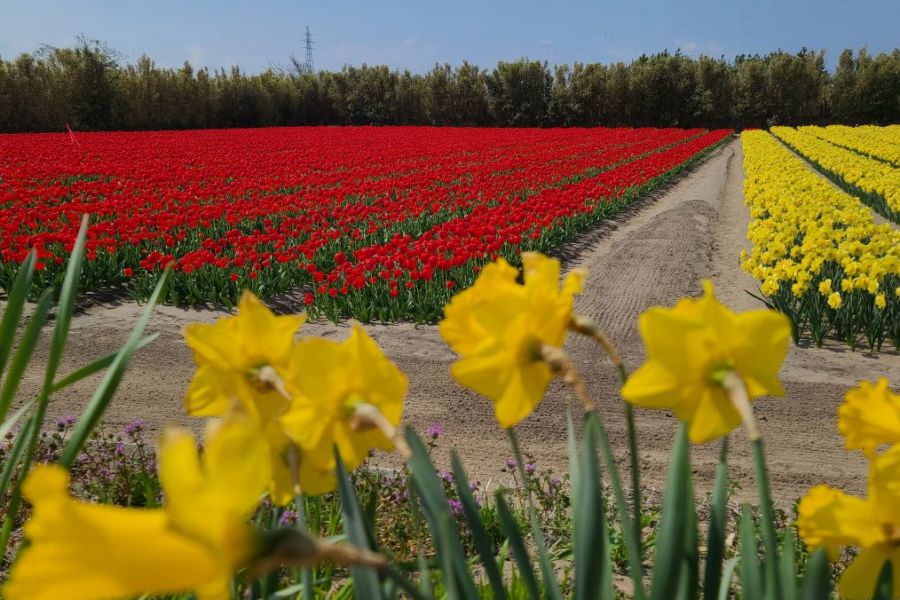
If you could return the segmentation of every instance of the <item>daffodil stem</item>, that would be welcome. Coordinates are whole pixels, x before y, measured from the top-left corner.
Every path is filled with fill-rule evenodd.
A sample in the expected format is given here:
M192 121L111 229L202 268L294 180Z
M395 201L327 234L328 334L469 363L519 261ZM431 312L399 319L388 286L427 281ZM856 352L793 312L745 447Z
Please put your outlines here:
M759 494L761 527L766 556L765 563L767 585L771 590L770 597L781 598L781 588L778 569L779 564L775 531L774 513L771 498L770 487L766 465L762 439L760 437L750 441L756 475Z
M636 538L640 540L642 525L642 495L641 490L639 456L634 411L633 406L625 402L625 413L629 446L632 488L633 518ZM592 339L603 351L615 367L621 383L624 386L628 377L623 361L615 346L609 338L592 319L577 314L572 317L571 329Z
M728 394L730 400L742 419L751 447L759 494L761 529L766 556L765 565L766 582L770 597L781 598L781 587L779 581L777 543L775 532L774 515L762 439L744 381L737 372L732 370L725 373L721 380L721 384Z
M295 497L296 523L299 530L304 533L309 533L306 516L305 503L305 499L302 493L298 493ZM303 589L303 596L304 600L314 600L313 581L311 568L301 568L301 578ZM294 477L298 477L295 472Z
M309 530L306 517L305 500L300 483L299 476L300 449L296 445L291 445L287 451L287 460L294 486L295 500L296 526L303 534L309 534ZM303 590L303 596L304 600L314 600L313 581L311 569L305 567L301 569L301 579Z

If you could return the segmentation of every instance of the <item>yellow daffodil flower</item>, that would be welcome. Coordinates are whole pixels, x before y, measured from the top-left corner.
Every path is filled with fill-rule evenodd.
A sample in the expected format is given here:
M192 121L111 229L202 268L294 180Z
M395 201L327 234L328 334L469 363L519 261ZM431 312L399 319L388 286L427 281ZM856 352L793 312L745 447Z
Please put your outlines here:
M288 410L291 400L282 384L294 345L294 335L306 320L306 315L276 316L250 292L245 292L240 301L237 315L220 319L214 324L191 324L185 330L185 337L198 366L185 398L186 412L192 416L224 416L234 412L247 415L259 425L268 444L273 478L270 485L271 497L276 504L283 505L294 499L295 475L291 473L287 457L291 443L280 427L278 418Z
M290 408L280 419L280 424L289 439L299 447L299 481L301 490L307 494L319 494L332 491L336 485L333 449L336 445L346 467L351 470L360 466L372 448L391 449L394 443L372 420L383 419L389 428L395 428L400 422L408 381L404 374L386 357L378 346L359 325L354 325L348 339L340 342L319 338L302 339L294 348L287 371L289 375L284 384L294 399Z
M259 501L270 478L265 445L256 426L248 421L229 421L209 430L203 459L199 458L194 438L189 433L174 429L163 436L160 449L160 477L167 505L160 509L125 508L79 501L68 495L69 474L59 466L39 466L30 473L23 486L25 496L35 509L23 532L31 544L22 552L3 591L6 599L50 600L60 598L71 600L95 600L194 591L201 600L229 599L232 572L250 558L254 549L252 533L245 521Z
M679 419L689 423L689 438L696 443L703 443L726 435L741 423L741 418L720 381L724 372L734 372L742 379L750 399L765 395L783 395L783 390L776 376L787 352L790 330L788 319L775 311L756 310L736 315L715 298L711 281L704 283L705 295L699 299L681 299L674 308L651 308L640 316L640 332L646 346L647 360L627 381L621 391L626 401L642 407L672 410Z
M873 597L878 577L885 562L891 560L893 568L893 590L900 590L900 513L897 509L900 504L900 446L896 446L890 451L873 459L870 469L868 498L862 498L848 495L841 491L822 485L812 488L798 505L798 527L801 538L812 548L825 547L833 559L837 558L840 549L845 546L856 546L862 550L841 576L838 588L842 598L850 600L862 600Z
M306 315L276 316L250 292L244 292L239 304L237 315L220 319L214 324L191 324L185 328L185 338L194 355L198 368L190 384L185 400L185 411L192 416L222 416L229 413L238 402L244 412L261 424L274 419L284 411L287 401L265 377L267 368L277 370L287 364L293 345L294 334L306 320Z
M456 382L494 401L495 415L501 427L512 427L528 416L540 402L553 376L551 369L541 360L541 346L562 347L572 321L574 296L581 292L584 273L576 270L569 273L560 288L560 261L535 253L523 253L524 283L520 285L516 281L519 272L502 259L486 266L474 284L453 298L445 308L445 318L439 325L440 334L461 358L450 367Z
M861 381L858 387L851 390L846 394L844 403L839 409L838 426L845 438L847 450L860 449L871 457L880 446L887 444L900 444L900 395L892 393L887 378L880 378L874 386L867 381Z

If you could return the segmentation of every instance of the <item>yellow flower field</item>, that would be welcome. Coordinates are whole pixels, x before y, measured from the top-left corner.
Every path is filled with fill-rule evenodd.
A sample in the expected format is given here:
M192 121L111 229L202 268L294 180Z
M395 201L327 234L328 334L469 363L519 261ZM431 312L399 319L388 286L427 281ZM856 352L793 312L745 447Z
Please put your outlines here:
M809 126L798 127L798 130L805 133L810 133L821 139L871 157L892 163L896 167L900 167L900 126L893 126L881 127L869 125L854 127L842 125L832 125L827 127Z
M854 347L864 342L871 349L879 348L887 337L896 347L900 342L900 233L888 224L876 225L870 212L857 198L836 190L768 133L754 130L742 133L745 174L744 193L753 218L747 236L753 243L752 251L743 258L743 268L760 282L762 292L771 306L790 316L795 340L808 333L815 344L822 344L826 336L834 335ZM783 134L786 128L772 128Z
M892 221L900 223L900 169L882 160L865 156L856 151L841 147L822 139L810 128L771 127L772 133L812 163L836 183L849 192L857 195L875 210Z

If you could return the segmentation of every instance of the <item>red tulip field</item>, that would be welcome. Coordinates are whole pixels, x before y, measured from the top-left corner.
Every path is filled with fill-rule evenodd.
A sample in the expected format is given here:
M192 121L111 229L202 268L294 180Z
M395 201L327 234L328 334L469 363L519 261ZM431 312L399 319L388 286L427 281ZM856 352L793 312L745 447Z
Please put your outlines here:
M18 265L34 247L38 253L36 289L59 283L83 214L92 215L82 290L126 290L137 299L146 299L165 265L174 269L166 300L174 304L231 306L245 287L264 298L291 291L313 313L333 318L352 317L365 321L436 321L449 297L472 282L483 265L501 255L515 263L523 250L549 251L663 183L731 135L730 130L628 128L534 129L390 127L373 128L316 127L132 133L26 134L0 135L0 288L7 290Z

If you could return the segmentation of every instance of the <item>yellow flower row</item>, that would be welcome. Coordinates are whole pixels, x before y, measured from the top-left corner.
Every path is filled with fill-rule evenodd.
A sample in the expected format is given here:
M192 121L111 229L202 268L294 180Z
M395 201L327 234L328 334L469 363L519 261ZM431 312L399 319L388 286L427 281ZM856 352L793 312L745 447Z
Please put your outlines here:
M888 275L900 275L900 232L889 225L876 225L869 210L853 197L834 188L821 177L810 171L802 162L764 131L747 131L742 134L745 175L744 196L753 218L747 236L753 243L752 253L744 256L743 268L761 282L764 294L771 295L777 291L780 282L789 282L796 296L803 296L828 262L841 266L844 278L819 287L818 292L825 294L862 290L885 299L900 295L900 289L884 289L883 284Z
M900 166L900 127L895 126L883 127L869 125L854 127L842 125L833 125L828 127L806 126L797 128L802 132L810 134L836 145L840 146L893 163L896 166Z
M800 130L790 127L772 127L772 132L801 154L823 169L865 193L883 199L888 209L894 213L900 213L900 169L882 161L864 156L856 152L835 145L821 139L809 130Z

